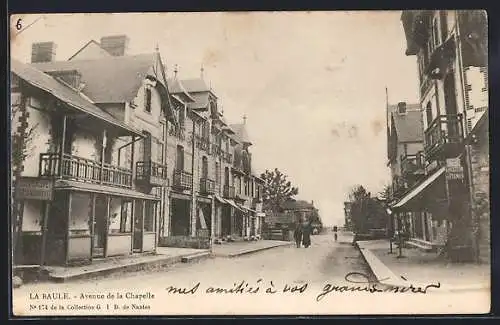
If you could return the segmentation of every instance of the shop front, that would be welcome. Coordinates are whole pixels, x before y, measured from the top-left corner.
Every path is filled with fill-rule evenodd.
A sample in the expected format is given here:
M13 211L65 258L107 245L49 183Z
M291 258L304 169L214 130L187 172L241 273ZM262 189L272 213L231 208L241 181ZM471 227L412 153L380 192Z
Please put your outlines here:
M36 262L32 244L23 263L33 262L42 265L60 265L89 264L94 259L123 255L128 255L133 253L154 252L156 248L156 239L155 226L157 217L159 198L131 190L111 188L92 184L84 184L68 181L56 181L52 200L42 203L35 201L24 201L23 216L26 225L31 224L37 224L36 220L41 220L40 235L39 256Z

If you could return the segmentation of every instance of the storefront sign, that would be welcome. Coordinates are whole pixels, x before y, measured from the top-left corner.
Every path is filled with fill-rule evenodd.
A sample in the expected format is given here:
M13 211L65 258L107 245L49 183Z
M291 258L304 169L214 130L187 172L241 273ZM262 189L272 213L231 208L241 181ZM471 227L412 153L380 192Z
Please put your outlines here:
M463 180L464 177L463 173L463 168L460 166L447 166L446 169L446 178L449 180Z
M42 179L34 177L21 177L17 182L15 188L15 198L21 200L34 200L49 201L53 199L53 181L49 179Z

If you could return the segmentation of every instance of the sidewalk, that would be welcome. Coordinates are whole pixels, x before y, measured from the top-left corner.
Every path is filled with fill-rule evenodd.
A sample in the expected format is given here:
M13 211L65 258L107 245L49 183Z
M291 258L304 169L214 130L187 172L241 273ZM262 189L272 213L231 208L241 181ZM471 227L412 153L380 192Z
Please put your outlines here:
M184 248L162 247L157 247L157 254L143 255L135 255L123 257L109 258L101 260L94 260L91 265L64 267L52 267L46 266L41 269L47 273L48 280L59 282L63 282L72 280L89 279L102 276L114 275L119 273L146 270L151 270L182 262L189 262L210 256L210 250L205 250Z
M229 242L221 244L215 244L213 247L213 256L220 257L237 257L243 255L257 252L277 247L284 246L290 246L295 243L286 241L268 240L260 240L256 241Z
M407 286L411 284L425 287L425 285L439 283L441 284L440 290L451 291L482 290L490 290L490 265L483 265L468 263L451 263L439 257L434 253L423 252L417 249L410 249L404 248L402 251L403 258L398 258L399 252L397 247L393 244L393 253L390 254L389 240L374 240L372 241L361 241L357 242L358 246L366 261L379 281L383 283L398 286Z

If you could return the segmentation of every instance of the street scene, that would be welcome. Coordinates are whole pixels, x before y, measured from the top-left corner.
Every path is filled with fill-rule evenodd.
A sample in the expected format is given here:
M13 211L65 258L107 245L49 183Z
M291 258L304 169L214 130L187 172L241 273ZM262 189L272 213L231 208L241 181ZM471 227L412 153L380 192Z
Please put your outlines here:
M491 245L490 240L487 18L482 10L412 10L369 12L282 12L20 15L11 17L11 139L11 220L12 316L152 315L409 314L486 313L490 310Z

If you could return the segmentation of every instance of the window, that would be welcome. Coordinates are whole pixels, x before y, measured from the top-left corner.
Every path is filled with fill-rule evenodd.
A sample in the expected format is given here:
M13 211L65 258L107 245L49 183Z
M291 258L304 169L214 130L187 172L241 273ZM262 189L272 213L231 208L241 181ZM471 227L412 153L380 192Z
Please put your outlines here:
M185 113L184 106L182 105L178 107L178 118L180 128L185 126Z
M182 146L178 145L177 147L176 154L176 169L181 171L184 170L184 149Z
M153 137L152 146L152 151L151 160L158 163L162 163L163 162L164 146L163 142L158 139L154 138Z
M202 178L206 179L208 176L208 161L206 156L205 155L202 159Z
M427 104L426 108L426 112L427 128L432 122L433 117L432 114L432 106L430 100Z
M143 156L143 160L147 160L153 158L151 157L152 151L152 138L150 133L146 131L143 131L144 136L142 150L143 148L143 153L142 151Z
M220 184L220 165L217 161L216 163L215 172L215 180L216 184Z
M145 87L145 110L150 113L151 111L151 90L148 86L146 89Z
M447 14L445 10L441 10L440 13L440 20L441 34L441 38L443 42L447 39L448 33Z

